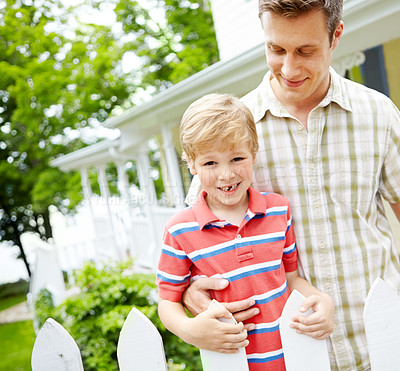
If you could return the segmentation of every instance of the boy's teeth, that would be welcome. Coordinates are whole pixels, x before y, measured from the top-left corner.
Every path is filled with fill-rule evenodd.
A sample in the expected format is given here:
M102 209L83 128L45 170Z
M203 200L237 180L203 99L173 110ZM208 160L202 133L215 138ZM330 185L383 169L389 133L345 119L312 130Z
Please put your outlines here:
M238 184L235 184L235 185L228 187L222 187L220 188L224 191L228 191L233 190L237 188Z

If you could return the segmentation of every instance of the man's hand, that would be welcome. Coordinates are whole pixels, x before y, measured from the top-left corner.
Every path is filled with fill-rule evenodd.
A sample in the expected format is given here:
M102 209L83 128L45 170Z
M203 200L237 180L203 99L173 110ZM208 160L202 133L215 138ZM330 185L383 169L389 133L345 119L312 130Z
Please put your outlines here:
M220 290L224 289L229 285L229 281L224 279L210 278L201 277L192 283L186 290L183 295L183 303L190 313L195 316L207 309L212 299L209 290ZM259 308L251 308L256 302L252 299L244 299L244 300L227 303L222 303L228 311L233 314L238 323L251 318L259 313ZM255 328L253 324L246 324L245 327L248 331Z

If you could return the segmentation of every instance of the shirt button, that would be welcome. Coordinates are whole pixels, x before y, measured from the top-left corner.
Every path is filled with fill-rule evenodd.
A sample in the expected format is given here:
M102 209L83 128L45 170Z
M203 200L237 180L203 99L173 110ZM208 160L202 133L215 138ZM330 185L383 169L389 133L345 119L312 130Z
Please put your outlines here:
M314 206L313 204L314 208L319 208L320 205L319 202L315 201L317 202L314 202Z
M297 126L297 130L300 131L304 130L303 129L303 125L299 124Z
M241 239L241 235L239 233L236 238L239 239Z
M316 164L312 163L310 165L311 170L314 170L315 169L315 165Z
M327 248L326 247L326 244L323 242L320 243L320 248L323 249Z

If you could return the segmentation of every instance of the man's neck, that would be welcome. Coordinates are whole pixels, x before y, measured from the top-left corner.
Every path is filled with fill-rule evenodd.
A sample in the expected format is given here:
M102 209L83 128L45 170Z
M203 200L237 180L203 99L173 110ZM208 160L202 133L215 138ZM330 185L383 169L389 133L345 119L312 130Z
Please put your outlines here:
M275 96L281 104L285 107L287 111L301 123L307 129L308 116L313 109L323 100L327 93L329 89L330 83L330 73L328 73L328 78L322 86L309 97L303 100L292 100L288 99L282 91L280 86L276 79L271 75L270 84Z

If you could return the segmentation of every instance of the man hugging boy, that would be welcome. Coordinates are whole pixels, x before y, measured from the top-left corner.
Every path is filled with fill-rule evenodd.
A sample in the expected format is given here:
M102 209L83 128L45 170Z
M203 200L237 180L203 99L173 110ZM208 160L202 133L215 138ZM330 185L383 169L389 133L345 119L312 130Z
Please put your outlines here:
M227 94L209 94L192 103L183 115L180 128L180 137L185 159L192 175L198 175L202 186L202 191L193 206L179 212L170 219L165 228L163 249L160 257L157 279L159 291L159 316L165 327L185 341L200 348L225 353L234 353L241 347L245 347L250 370L285 370L284 358L279 331L279 321L284 306L292 290L296 289L306 297L302 307L303 313L311 307L316 312L309 316L296 316L293 320L299 333L304 333L316 339L325 339L333 332L334 304L329 295L320 291L299 276L297 265L297 254L288 199L274 193L260 193L251 188L253 171L252 166L256 161L258 146L256 128L251 112L239 99ZM202 276L224 278L230 283L224 290L212 291L213 298L220 302L229 302L252 298L259 313L251 319L252 325L223 323L217 319L221 317L230 318L230 313L225 309L206 311L193 318L188 317L181 301L183 293L192 280Z

